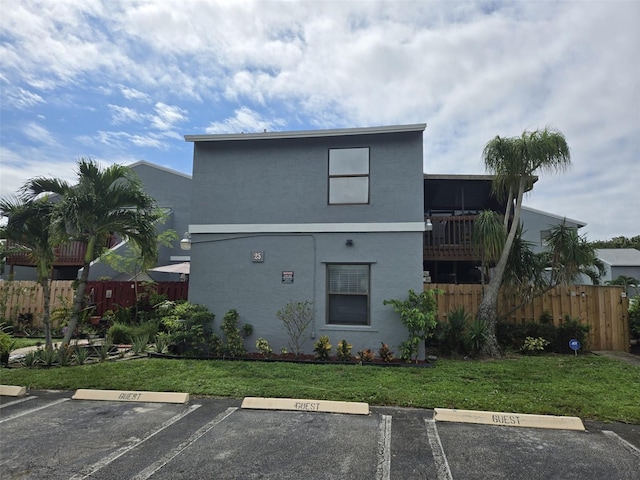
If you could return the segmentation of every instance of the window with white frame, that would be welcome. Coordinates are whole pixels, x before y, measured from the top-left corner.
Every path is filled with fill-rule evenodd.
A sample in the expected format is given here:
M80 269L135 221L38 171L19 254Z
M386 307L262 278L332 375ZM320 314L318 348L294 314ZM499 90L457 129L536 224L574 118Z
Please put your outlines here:
M370 264L327 264L327 323L338 325L369 325L369 306Z
M329 185L328 200L329 204L369 204L369 147L357 148L329 149Z

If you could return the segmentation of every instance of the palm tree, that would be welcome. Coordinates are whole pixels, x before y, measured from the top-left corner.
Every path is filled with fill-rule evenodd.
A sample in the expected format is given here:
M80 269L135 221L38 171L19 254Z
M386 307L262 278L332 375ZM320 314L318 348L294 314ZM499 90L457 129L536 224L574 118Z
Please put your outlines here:
M43 288L43 298L44 302L43 323L45 331L45 342L46 348L52 348L52 343L50 319L50 283L55 259L54 244L49 228L51 224L54 205L45 198L28 200L24 198L11 198L0 201L0 214L9 218L7 225L1 229L0 236L14 242L29 254L36 267L37 281Z
M570 152L566 140L561 132L546 128L530 132L524 131L520 137L504 138L497 136L486 144L483 153L485 168L495 176L493 188L501 197L507 199L504 228L507 233L503 249L479 308L478 319L486 322L489 330L487 343L483 352L491 356L500 356L495 330L497 317L497 304L499 290L519 224L522 202L525 191L532 188L534 177L538 172L563 170L570 164Z
M542 293L548 289L544 273L546 265L543 256L533 251L533 243L522 239L523 229L521 223L517 230L504 274L503 281L503 285L505 289L512 297L516 297L521 301L521 305L529 302L536 296Z
M502 218L500 214L494 211L488 210L484 210L474 218L472 238L474 244L480 249L481 261L481 282L483 290L487 274L487 269L498 260L502 251L505 240L505 232L502 226Z
M599 279L605 271L604 263L598 259L596 249L585 237L578 234L576 229L566 225L566 219L561 224L554 226L547 237L546 242L548 248L547 257L550 270L550 286L563 285L570 285L581 275L587 275L595 285L599 284Z
M21 190L29 198L34 198L47 192L59 195L59 201L55 203L52 225L52 232L60 238L84 242L86 247L82 271L74 297L73 309L66 334L63 339L63 344L67 345L71 338L84 309L84 297L91 264L102 252L109 236L115 234L127 239L140 248L142 258L156 260L157 254L155 222L158 218L159 212L153 199L145 193L141 182L129 167L115 165L102 169L92 159L79 159L78 164L78 182L74 186L60 179L39 177L28 181Z

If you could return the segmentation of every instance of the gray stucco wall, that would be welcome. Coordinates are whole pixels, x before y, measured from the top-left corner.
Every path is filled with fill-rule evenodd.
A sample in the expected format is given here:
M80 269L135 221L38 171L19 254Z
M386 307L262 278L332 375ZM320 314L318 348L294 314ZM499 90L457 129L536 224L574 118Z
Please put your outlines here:
M563 219L553 215L528 209L523 207L521 211L521 222L523 225L523 239L532 243L532 248L535 253L540 253L546 249L541 240L541 232L549 230L555 226L562 224ZM567 218L566 225L571 228L577 228L581 225Z
M192 222L199 224L353 222L393 222L422 221L423 215L422 131L410 133L305 139L210 142L196 142L194 156ZM370 205L328 205L328 149L346 147L370 147Z
M398 345L407 338L407 331L391 307L383 305L383 300L391 298L406 298L409 288L418 291L422 288L422 268L421 264L422 238L421 233L329 233L320 234L234 236L205 235L192 245L192 259L208 259L192 262L189 298L191 302L207 305L216 315L214 323L218 332L224 314L231 309L239 311L241 323L252 323L255 333L245 342L248 350L255 350L255 339L265 337L276 351L288 344L288 337L276 312L291 301L313 301L315 306L315 319L304 351L313 352L313 338L328 335L334 348L339 340L345 339L353 345L353 353L362 348L378 349L382 340L398 353ZM326 311L326 263L370 263L370 326L340 326L327 324ZM251 260L251 251L264 251L264 262L254 264ZM294 271L294 284L282 283L283 271ZM351 248L344 244L347 238L354 240Z
M330 231L302 234L259 234L257 230L247 235L192 233L191 266L189 301L208 306L216 314L215 325L218 329L226 310L237 309L241 323L252 323L255 333L245 342L248 350L255 350L255 339L265 337L275 351L288 344L288 337L275 313L291 301L313 300L315 307L315 321L304 351L312 352L314 339L327 334L334 348L339 340L345 339L353 345L353 353L362 348L378 349L382 340L398 353L398 346L408 335L392 307L382 305L383 299L406 298L409 288L418 291L422 288L423 232L382 232L338 233ZM321 223L366 223L423 222L422 132L397 133L313 138L196 142L194 148L192 226L235 224L255 225L292 224L290 232L295 232L296 224ZM370 326L328 326L326 318L326 263L370 263ZM328 156L329 148L370 147L370 203L366 205L328 205ZM294 271L294 284L282 284L282 271ZM251 251L264 251L264 263L252 263ZM354 240L352 248L345 245L346 239Z

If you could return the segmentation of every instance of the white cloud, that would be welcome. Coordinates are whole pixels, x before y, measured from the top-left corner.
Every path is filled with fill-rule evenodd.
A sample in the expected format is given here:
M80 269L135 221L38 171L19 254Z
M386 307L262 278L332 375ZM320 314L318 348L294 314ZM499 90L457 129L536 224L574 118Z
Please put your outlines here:
M207 134L228 133L253 132L271 131L277 130L286 125L286 122L282 119L265 120L259 113L254 111L247 107L242 107L234 111L234 116L226 119L220 122L212 122L205 130Z
M557 177L542 178L527 201L533 206L586 221L599 236L634 233L639 227L617 205L634 205L640 146L640 68L634 60L640 40L640 2L544 2L487 2L293 2L153 1L20 1L0 15L3 95L3 143L19 154L38 156L32 145L41 145L43 158L50 158L55 138L68 156L86 148L106 159L148 151L147 160L162 162L190 162L191 154L176 129L199 130L204 124L208 133L374 125L425 122L425 170L434 173L483 173L481 149L495 135L519 135L523 130L552 125L565 133L574 153L573 170ZM91 122L77 121L69 111L80 108L95 112ZM6 126L8 105L19 119ZM119 132L112 132L99 116L118 125ZM25 124L29 131L16 131Z
M39 104L46 103L44 99L38 94L20 87L16 88L8 87L4 90L2 97L4 102L18 109L27 109L35 106Z
M57 141L54 137L51 132L41 125L34 122L29 122L22 130L22 132L26 138L37 144L41 144L49 146L57 145Z
M156 129L163 131L173 130L175 124L188 120L186 115L188 112L180 107L168 105L160 102L157 102L155 106L156 115L151 116L151 126Z
M132 108L109 104L108 107L112 114L112 122L115 124L125 123L129 121L140 122L144 121L144 116Z
M150 96L136 89L123 86L120 86L120 89L124 97L130 100L136 100L145 101L145 102L150 100Z

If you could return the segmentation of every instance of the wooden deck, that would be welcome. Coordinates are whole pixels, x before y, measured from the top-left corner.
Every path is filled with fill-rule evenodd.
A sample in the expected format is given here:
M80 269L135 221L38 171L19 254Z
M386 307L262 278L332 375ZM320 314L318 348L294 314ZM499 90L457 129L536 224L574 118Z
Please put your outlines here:
M471 261L480 259L479 249L472 242L473 223L476 216L466 216L441 216L425 217L425 222L428 218L432 223L433 227L432 231L425 232L424 239L424 250L423 257L424 261L451 260Z

